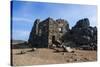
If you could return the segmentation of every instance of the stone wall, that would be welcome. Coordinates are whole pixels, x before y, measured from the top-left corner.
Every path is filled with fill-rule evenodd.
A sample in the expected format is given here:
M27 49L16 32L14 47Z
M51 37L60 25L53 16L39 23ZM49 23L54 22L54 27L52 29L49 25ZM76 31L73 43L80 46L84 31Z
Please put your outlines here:
M69 25L67 21L63 19L61 19L53 20L52 18L48 17L48 18L42 21L41 21L38 19L35 20L34 24L30 33L29 40L28 41L31 47L50 47L48 46L52 45L52 43L53 39L58 40L62 37L63 34L69 30Z

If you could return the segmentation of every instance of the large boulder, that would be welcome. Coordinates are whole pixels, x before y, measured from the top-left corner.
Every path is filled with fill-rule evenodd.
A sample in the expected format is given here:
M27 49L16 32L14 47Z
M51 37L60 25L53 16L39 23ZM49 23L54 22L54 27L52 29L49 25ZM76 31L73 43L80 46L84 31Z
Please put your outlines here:
M73 48L72 50L70 47L63 45L62 46L63 50L67 52L73 52Z

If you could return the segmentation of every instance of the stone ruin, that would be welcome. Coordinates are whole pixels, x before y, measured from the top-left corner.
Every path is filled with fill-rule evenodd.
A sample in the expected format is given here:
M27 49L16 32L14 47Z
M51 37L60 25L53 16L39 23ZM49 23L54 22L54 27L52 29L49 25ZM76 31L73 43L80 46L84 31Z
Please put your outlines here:
M36 19L34 23L34 25L30 33L29 40L28 41L30 46L33 47L41 48L45 47L49 47L54 43L60 43L56 41L60 41L61 38L63 34L65 34L69 29L69 25L67 21L63 19L61 19L53 20L52 18L48 17L48 18L42 21L39 20L41 19Z
M36 19L33 26L32 30L31 30L29 38L28 43L31 47L42 48L46 48L52 46L54 43L57 46L64 44L64 46L73 47L82 47L82 48L84 47L89 49L96 50L97 48L97 27L94 27L90 26L90 23L88 18L85 18L78 21L75 26L72 27L72 29L69 29L69 25L67 21L63 19L61 19L53 20L52 18L48 17L48 18L42 21L39 20L41 19Z

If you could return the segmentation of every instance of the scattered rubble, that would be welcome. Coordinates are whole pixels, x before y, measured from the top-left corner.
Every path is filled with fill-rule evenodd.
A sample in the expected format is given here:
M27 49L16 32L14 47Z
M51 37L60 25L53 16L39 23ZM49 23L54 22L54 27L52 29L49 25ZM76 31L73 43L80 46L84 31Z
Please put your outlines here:
M21 51L20 54L25 54L26 52L25 51Z
M36 51L38 49L36 48L32 48L32 51Z

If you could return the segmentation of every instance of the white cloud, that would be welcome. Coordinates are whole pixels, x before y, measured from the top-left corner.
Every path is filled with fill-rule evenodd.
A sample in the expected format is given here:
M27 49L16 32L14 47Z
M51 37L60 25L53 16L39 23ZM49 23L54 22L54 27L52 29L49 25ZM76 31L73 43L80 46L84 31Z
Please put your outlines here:
M33 20L26 18L14 17L12 17L12 21L22 21L29 22L33 22Z

